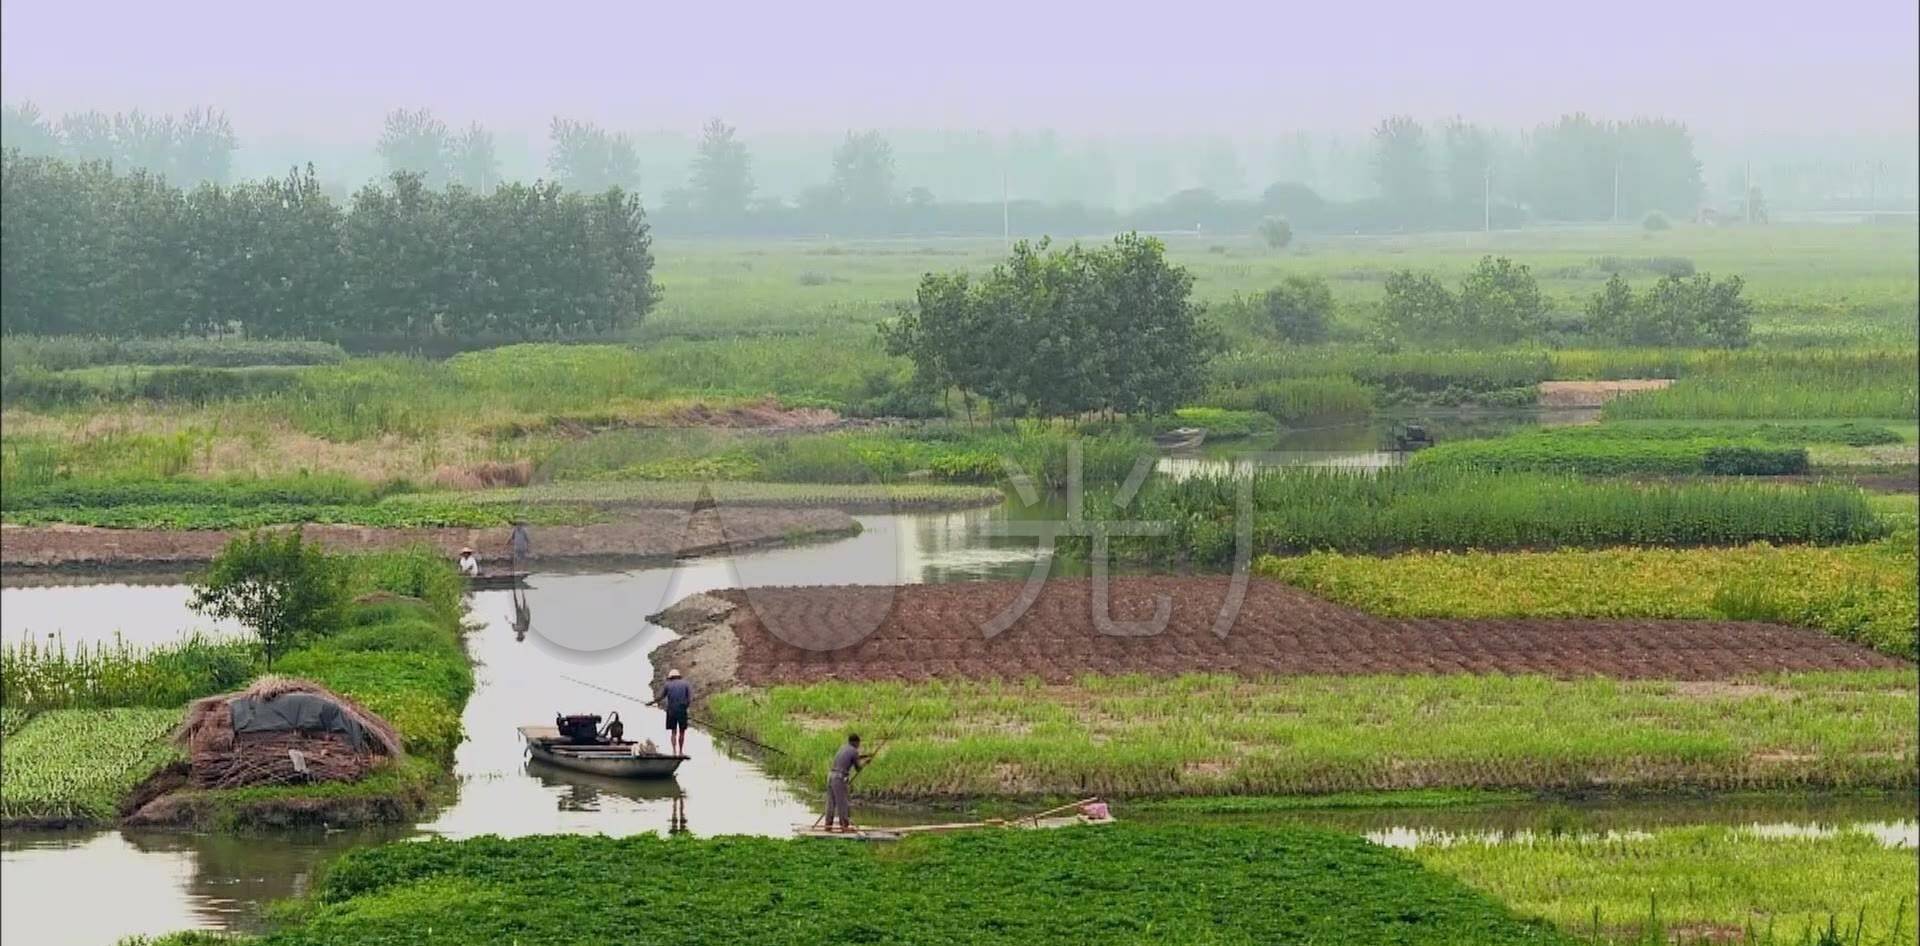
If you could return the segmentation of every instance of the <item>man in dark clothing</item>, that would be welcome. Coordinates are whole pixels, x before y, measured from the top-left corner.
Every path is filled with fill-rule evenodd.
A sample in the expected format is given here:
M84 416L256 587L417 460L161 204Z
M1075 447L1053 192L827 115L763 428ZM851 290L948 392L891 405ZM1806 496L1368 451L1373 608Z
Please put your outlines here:
M526 562L530 555L530 537L524 520L516 518L513 522L513 527L510 536L510 546L512 558L512 566L515 571L525 571Z
M689 726L689 715L693 694L692 686L684 680L677 669L670 669L660 698L654 702L662 705L665 711L666 723L670 741L670 752L674 755L684 755L685 734Z
M824 819L827 830L851 831L850 798L850 783L853 773L858 771L872 758L871 754L862 755L860 751L860 738L858 734L850 734L845 745L838 750L831 761L829 773L827 809Z

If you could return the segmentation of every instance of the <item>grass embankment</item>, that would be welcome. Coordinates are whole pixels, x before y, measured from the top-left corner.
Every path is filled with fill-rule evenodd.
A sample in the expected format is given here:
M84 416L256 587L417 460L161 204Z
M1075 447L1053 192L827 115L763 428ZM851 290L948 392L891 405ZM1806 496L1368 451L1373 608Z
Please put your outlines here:
M1177 829L1124 825L1064 831L1006 831L919 838L884 846L808 840L558 837L393 844L345 856L328 871L312 899L291 912L290 924L258 940L264 946L314 946L337 943L693 944L1000 943L1027 946L1153 942L1235 944L1330 942L1482 945L1571 942L1546 924L1519 921L1492 900L1405 857L1356 838L1306 829Z
M906 799L1097 794L1125 797L1164 795L1301 794L1434 788L1576 791L1635 791L1910 787L1915 784L1916 736L1911 723L1920 701L1909 672L1882 671L1765 676L1726 684L1491 676L1300 677L1266 681L1214 676L1084 678L1069 686L990 682L813 684L715 696L708 711L717 726L743 731L784 751L765 760L772 771L810 785L819 781L818 765L849 729L886 744L884 753L860 780L862 793Z
M0 819L11 825L104 823L115 819L122 801L142 782L183 756L167 740L182 718L179 708L119 708L88 710L58 710L36 714L23 727L7 736L0 758Z
M340 523L392 528L425 527L487 527L504 525L517 514L537 524L574 524L594 521L594 512L580 505L550 504L524 510L468 502L461 494L439 493L405 494L406 484L373 485L334 475L209 480L181 478L122 481L87 478L40 480L25 476L10 481L0 508L6 522L22 525L61 523L118 528L169 529L245 529L288 523Z
M1853 421L1828 424L1767 422L1751 424L1719 422L1683 423L1655 421L1614 423L1524 431L1499 438L1444 443L1412 456L1410 466L1506 471L1554 472L1587 475L1788 475L1808 472L1810 445L1836 449L1900 444L1903 435L1885 426Z
M1541 917L1586 938L1655 942L1833 943L1913 944L1916 936L1916 889L1920 882L1914 851L1853 830L1812 837L1769 836L1747 828L1706 826L1657 829L1650 833L1524 837L1495 840L1461 839L1416 847L1413 858L1493 896L1524 916ZM1831 925L1839 938L1821 939Z
M1277 470L1258 473L1251 478L1252 542L1255 554L1283 554L1322 550L1377 553L1413 549L1501 549L1615 546L1726 546L1755 542L1831 544L1874 540L1890 530L1857 488L1828 484L1793 486L1735 482L1636 483L1588 480L1569 475L1416 468L1365 474L1337 471ZM1124 557L1153 562L1227 563L1233 561L1238 494L1246 479L1229 476L1196 476L1177 481L1153 480L1124 508L1096 497L1086 505L1089 517L1168 524L1164 535L1112 538L1112 549ZM1078 551L1087 541L1079 538L1063 546Z
M1817 628L1890 654L1915 658L1920 605L1913 578L1920 564L1911 527L1875 543L1822 548L1758 545L1721 549L1622 549L1503 553L1415 553L1391 557L1320 553L1291 558L1267 557L1256 563L1255 571L1369 612L1392 617L1558 617L1762 620Z
M814 484L742 482L588 480L541 484L529 487L492 489L459 494L459 501L479 507L526 509L552 505L615 509L623 507L653 507L686 508L708 497L724 508L838 508L854 513L908 512L962 509L997 504L1005 497L997 488L978 486L940 484ZM441 500L436 494L402 494L388 498L391 504L432 503Z
M346 626L311 636L275 663L273 673L310 678L357 701L396 725L410 755L399 764L358 783L175 793L171 821L213 826L395 819L413 815L445 777L461 734L460 715L474 680L458 634L464 584L449 564L433 553L417 551L354 556L350 561L355 589L366 596L351 607ZM23 646L0 651L8 724L31 713L33 719L7 740L0 782L4 787L6 820L108 821L135 786L180 756L167 739L181 718L181 705L196 697L238 688L262 670L256 646L194 641L144 652L112 648L57 652Z

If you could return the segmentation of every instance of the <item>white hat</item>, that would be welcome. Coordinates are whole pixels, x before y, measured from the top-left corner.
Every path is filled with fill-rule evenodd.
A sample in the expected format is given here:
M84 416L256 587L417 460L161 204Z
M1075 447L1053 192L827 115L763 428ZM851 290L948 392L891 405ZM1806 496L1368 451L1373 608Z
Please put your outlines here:
M676 679L681 677L681 672L677 669L670 669L667 674L667 679Z
M465 555L468 554L473 554L474 550L470 547L463 547L461 550L461 554Z

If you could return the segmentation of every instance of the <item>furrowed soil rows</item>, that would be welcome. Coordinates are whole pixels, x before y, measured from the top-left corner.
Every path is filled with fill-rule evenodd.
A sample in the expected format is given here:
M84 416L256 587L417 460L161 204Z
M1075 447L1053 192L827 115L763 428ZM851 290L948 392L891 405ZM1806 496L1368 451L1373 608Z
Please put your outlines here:
M1024 582L990 582L898 587L850 586L768 588L718 593L735 607L725 621L689 633L732 632L737 638L736 680L751 685L830 680L924 680L938 678L1034 678L1057 683L1085 674L1218 672L1249 676L1486 673L1703 680L1736 678L1762 672L1906 667L1905 662L1811 630L1755 622L1543 619L1386 619L1331 603L1277 582L1254 580L1224 637L1212 629L1231 584L1225 577L1132 577L1111 580L1108 612L1114 622L1141 622L1147 626L1097 625L1092 580L1049 580L1028 609L997 635L988 635L991 620L1021 597ZM1159 601L1168 607L1164 630L1148 633Z

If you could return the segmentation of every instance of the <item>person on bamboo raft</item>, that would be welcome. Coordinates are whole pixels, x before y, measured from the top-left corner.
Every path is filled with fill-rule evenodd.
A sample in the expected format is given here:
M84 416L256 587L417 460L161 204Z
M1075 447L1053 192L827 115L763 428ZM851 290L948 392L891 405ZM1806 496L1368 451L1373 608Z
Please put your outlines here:
M852 831L850 808L850 783L854 773L858 771L872 758L872 754L861 754L860 749L861 740L859 734L849 734L847 741L835 754L830 764L827 791L828 801L825 822L828 831Z
M461 549L458 560L458 566L462 575L469 577L478 577L481 573L480 565L473 549L469 547Z

